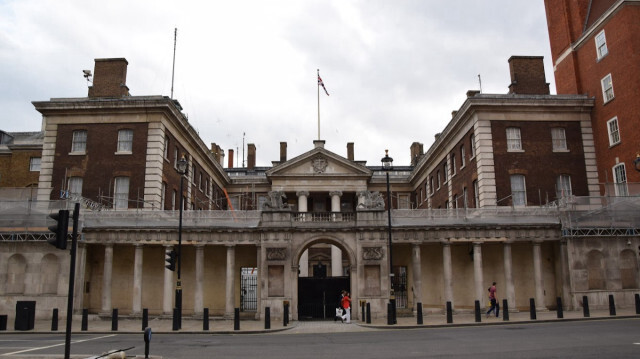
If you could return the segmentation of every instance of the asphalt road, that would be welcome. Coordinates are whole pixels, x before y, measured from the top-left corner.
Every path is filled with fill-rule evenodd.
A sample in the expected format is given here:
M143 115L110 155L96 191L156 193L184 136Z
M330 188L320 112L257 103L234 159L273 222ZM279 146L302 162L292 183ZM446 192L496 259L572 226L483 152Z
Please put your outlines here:
M256 358L260 359L281 358L345 358L349 359L370 358L559 358L640 358L640 319L607 320L520 324L489 326L434 328L310 334L262 334L222 335L200 334L153 334L150 349L150 355L166 358ZM0 358L26 358L46 354L61 358L64 351L64 334L2 334L0 338ZM127 352L128 357L144 354L143 334L83 334L73 336L71 349L72 357L87 357L114 349L136 346Z

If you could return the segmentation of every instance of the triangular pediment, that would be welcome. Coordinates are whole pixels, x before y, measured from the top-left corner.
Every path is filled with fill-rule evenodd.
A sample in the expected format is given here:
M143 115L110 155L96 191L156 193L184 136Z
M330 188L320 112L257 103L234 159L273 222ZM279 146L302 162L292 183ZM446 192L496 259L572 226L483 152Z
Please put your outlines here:
M289 160L274 167L266 172L267 178L286 177L352 177L369 178L373 172L364 166L336 154L321 147L316 147L310 151Z

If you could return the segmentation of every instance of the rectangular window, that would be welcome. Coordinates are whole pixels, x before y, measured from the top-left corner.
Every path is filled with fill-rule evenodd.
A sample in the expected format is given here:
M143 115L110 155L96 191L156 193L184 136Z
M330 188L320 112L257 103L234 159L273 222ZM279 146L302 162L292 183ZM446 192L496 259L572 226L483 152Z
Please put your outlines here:
M616 196L628 196L627 180L625 164L621 163L613 167L614 184L615 192Z
M40 171L41 167L41 157L31 157L30 160L30 171Z
M427 193L433 194L434 192L434 180L433 176L431 176L429 182L430 191Z
M568 175L560 175L557 179L556 185L557 197L558 198L570 197L572 195L571 184L571 177Z
M470 136L470 156L471 158L475 157L476 153L475 137L472 133Z
M551 129L552 141L553 151L566 151L567 149L566 136L565 129L563 128L553 128Z
M437 188L439 189L441 186L441 177L439 169L437 172Z
M68 181L68 190L69 198L72 198L81 197L82 195L83 178L81 177L70 177Z
M465 209L468 208L468 194L467 187L463 187L463 206Z
M172 196L171 210L175 210L176 208L177 191L173 189Z
M164 145L164 158L167 160L169 160L169 146L170 142L168 138L165 138Z
M614 94L611 74L606 75L601 81L602 90L603 94L603 102L606 103L613 99L614 98Z
M71 152L74 153L85 153L86 149L87 131L83 130L76 130L78 131L73 131Z
M525 179L524 175L511 175L511 182L512 202L514 206L526 206L526 194Z
M478 181L476 180L473 181L474 199L474 206L475 208L479 208L480 207L479 202L479 188Z
M161 191L160 208L161 210L165 210L166 192L166 187L167 187L165 182L162 182Z
M507 150L510 151L518 151L522 150L522 148L520 128L512 127L510 127L506 129L507 146Z
M612 146L619 143L620 141L620 137L617 117L613 118L607 122L607 126L609 138L609 142L610 146Z
M466 160L465 155L465 149L464 145L462 145L460 146L461 164L461 168L465 167Z
M177 165L179 160L179 156L178 155L179 151L177 147L174 150L174 168L178 169Z
M198 179L198 187L201 192L203 190L202 185L202 174L200 171Z
M123 152L130 153L132 152L133 134L133 130L127 129L123 129L125 130L120 130L118 131L118 135L117 152Z
M454 152L453 154L452 152L450 156L451 166L452 176L456 174L456 160Z
M596 35L595 40L597 52L597 60L599 60L608 54L608 51L606 41L605 32L603 29L601 32Z
M114 183L114 209L128 209L129 184L129 177L116 177Z
M409 195L405 194L398 194L398 209L409 209L411 208L410 203L410 199Z
M448 180L448 166L446 162L445 162L443 166L443 170L444 182L445 184Z

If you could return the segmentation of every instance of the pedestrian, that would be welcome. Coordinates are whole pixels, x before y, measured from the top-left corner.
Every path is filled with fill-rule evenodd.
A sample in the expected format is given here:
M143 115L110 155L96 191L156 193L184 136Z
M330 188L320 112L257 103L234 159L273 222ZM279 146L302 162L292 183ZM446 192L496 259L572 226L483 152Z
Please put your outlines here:
M342 296L341 304L343 308L345 311L344 315L342 317L343 321L346 320L346 323L350 323L351 317L351 301L349 292L345 292L343 298Z
M496 282L493 282L491 287L488 288L489 294L489 298L491 305L490 309L487 311L486 316L489 317L490 313L493 311L495 311L496 318L497 316L498 318L499 314L497 306L496 291L497 291L496 286Z

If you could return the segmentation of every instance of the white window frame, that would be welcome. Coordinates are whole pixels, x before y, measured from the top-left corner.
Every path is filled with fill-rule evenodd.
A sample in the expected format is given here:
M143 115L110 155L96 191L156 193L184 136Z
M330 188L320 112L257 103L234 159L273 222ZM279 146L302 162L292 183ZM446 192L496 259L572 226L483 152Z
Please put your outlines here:
M123 153L130 154L132 153L133 137L133 130L129 129L122 129L118 131L117 149L116 153Z
M522 151L522 146L521 133L520 128L516 127L506 127L506 132L507 152L518 152Z
M480 207L479 200L479 185L478 180L474 180L472 183L474 191L474 204L475 208L479 208Z
M446 159L443 166L444 180L445 185L448 182L449 178L449 170L448 165L446 161Z
M613 86L612 81L612 77L610 73L601 79L601 84L603 97L603 101L604 103L608 103L610 101L615 98Z
M130 182L130 177L121 176L119 177L115 177L114 182L114 199L113 203L114 209L128 209L129 190Z
M475 157L476 153L475 138L474 134L471 134L470 137L470 159L472 159Z
M519 174L515 174L510 176L511 191L512 203L514 207L521 207L526 206L527 202L526 187L526 179L524 175Z
M466 164L465 153L465 149L464 145L462 145L460 146L461 164L460 169L464 168Z
M598 33L595 37L595 41L597 54L597 60L599 60L606 56L608 54L608 50L607 46L605 33L604 29Z
M564 198L572 196L571 177L570 175L562 174L557 177L556 182L556 196L559 200L559 198Z
M620 163L612 167L613 176L614 182L614 188L616 196L627 196L629 195L628 191L627 182L626 168L624 163Z
M30 159L29 170L32 172L39 172L41 169L41 157L31 157Z
M160 206L160 210L165 210L166 193L167 185L165 182L162 182L161 187L161 193Z
M456 172L456 165L455 154L453 151L450 155L451 166L452 177L455 176Z
M72 134L72 140L71 153L78 154L82 154L86 153L87 131L85 130L74 130Z
M171 206L171 210L176 210L177 198L177 192L175 189L172 191Z
M411 209L411 207L410 203L411 203L409 194L398 194L398 198L397 199L398 209Z
M615 117L607 121L607 126L609 142L609 145L612 146L617 144L620 143L620 135L618 119L619 118Z
M564 128L560 127L551 128L552 146L554 152L564 152L568 151L566 137L566 132Z
M75 176L73 177L69 177L67 184L67 190L68 194L67 198L74 198L74 196L82 197L83 178L81 177Z
M165 138L164 143L165 147L164 148L164 158L165 160L169 160L169 150L170 142L169 138Z

